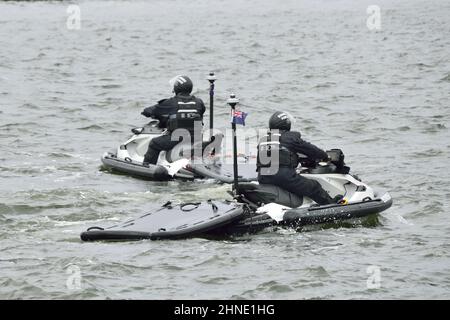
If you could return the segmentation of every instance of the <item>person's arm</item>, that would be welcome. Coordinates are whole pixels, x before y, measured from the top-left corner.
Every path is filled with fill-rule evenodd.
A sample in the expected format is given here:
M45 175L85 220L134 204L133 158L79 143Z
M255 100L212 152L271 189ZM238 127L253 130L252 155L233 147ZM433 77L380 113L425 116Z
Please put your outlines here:
M301 153L314 160L326 160L328 157L327 153L313 144L303 140L299 132L295 132L295 134L292 140L292 145L295 150L292 151L296 152Z
M160 115L161 117L161 112L160 107L164 105L167 100L168 99L163 99L159 101L158 102L158 103L152 106L145 108L141 114L147 117L158 118Z
M202 118L202 125L204 125L203 121L203 117L206 111L206 108L203 101L201 100L203 99L197 98L196 97L196 101L199 106L199 108L197 109L200 114Z
M201 115L203 116L206 111L206 108L202 100L200 98L201 106Z
M155 106L151 106L144 109L144 110L140 113L146 117L154 117L155 113L155 109L157 108L157 105L153 105Z

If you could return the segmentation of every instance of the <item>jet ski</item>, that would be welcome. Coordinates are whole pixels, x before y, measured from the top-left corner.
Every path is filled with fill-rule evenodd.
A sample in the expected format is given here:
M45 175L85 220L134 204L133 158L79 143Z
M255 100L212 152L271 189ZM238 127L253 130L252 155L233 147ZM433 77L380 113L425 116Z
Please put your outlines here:
M233 171L233 164L229 157L225 154L215 154L204 157L199 161L195 161L195 159L185 166L195 175L207 179L211 179L221 183L226 183L230 184L234 182ZM254 157L239 153L237 162L239 167L238 180L240 182L251 182L257 180L257 173L255 167Z
M310 163L306 157L301 161L297 172L307 178L316 180L333 197L342 194L342 200L335 204L319 205L307 197L300 197L274 185L259 184L255 181L251 182L239 182L236 131L233 123L234 138L233 145L233 201L228 201L218 204L211 202L181 204L174 206L170 203L165 203L160 209L142 216L108 228L92 227L81 234L81 239L85 241L108 240L135 240L148 239L152 240L185 238L197 236L222 236L237 235L245 233L254 233L270 227L277 226L293 228L366 217L387 210L394 202L388 192L374 189L362 181L355 175L350 174L350 168L344 164L344 153L338 149L327 151L329 162L325 163ZM230 95L229 103L233 111L238 101L234 95Z
M182 179L186 180L199 179L212 179L224 183L231 183L233 180L233 171L232 164L228 164L227 158L219 152L211 152L214 150L221 150L221 148L214 149L214 146L222 146L223 134L217 132L211 137L201 143L202 157L190 158L183 156L187 154L191 155L196 146L180 143L173 149L169 151L162 151L156 165L143 165L144 156L148 149L148 145L152 139L166 133L166 129L159 128L159 120L152 120L143 127L132 129L132 136L114 151L104 153L101 158L104 167L109 170L116 171L143 178L158 180ZM257 177L255 169L248 156L240 155L238 160L240 170L239 181L245 182L251 181L255 181Z
M159 120L152 120L143 127L131 129L133 135L113 152L107 152L103 154L101 160L105 168L139 177L160 180L168 180L173 178L190 179L196 178L192 172L185 169L184 166L189 162L175 156L176 152L181 150L182 145L177 149L161 152L156 166L151 164L146 166L143 165L144 156L148 149L149 144L152 139L166 133L166 129L159 128Z
M337 204L319 205L307 197L300 197L277 186L257 183L238 183L236 192L239 202L247 204L253 214L220 231L232 234L249 233L256 232L268 227L275 226L298 228L305 226L362 218L385 211L392 206L393 200L387 191L374 189L362 181L355 175L350 174L350 168L343 163L343 152L337 148L327 152L331 159L330 163L319 163L312 167L300 167L299 172L303 177L318 181L331 197L342 195L342 200Z

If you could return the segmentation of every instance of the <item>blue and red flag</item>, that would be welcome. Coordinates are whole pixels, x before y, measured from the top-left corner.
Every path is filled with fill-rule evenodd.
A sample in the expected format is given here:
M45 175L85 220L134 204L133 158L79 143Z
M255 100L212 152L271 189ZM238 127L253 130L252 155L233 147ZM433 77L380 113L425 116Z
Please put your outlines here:
M232 114L232 120L231 122L235 124L240 124L244 126L245 126L245 120L248 114L242 111L238 111L234 110Z

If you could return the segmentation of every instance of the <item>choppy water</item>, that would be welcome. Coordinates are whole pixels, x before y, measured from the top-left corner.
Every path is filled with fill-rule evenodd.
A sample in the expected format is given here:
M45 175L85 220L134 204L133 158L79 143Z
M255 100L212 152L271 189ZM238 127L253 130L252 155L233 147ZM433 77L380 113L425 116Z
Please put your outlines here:
M366 25L368 1L243 1L172 1L81 1L81 30L66 29L66 2L0 3L0 298L158 298L258 298L263 299L342 298L416 298L437 299L450 297L449 153L450 31L448 1L376 1L381 9L381 31L369 30ZM167 80L179 73L189 74L197 84L197 94L206 100L208 84L204 77L211 70L218 72L216 124L226 126L229 112L223 101L232 90L248 105L248 127L263 127L273 110L285 109L297 117L296 125L307 139L325 148L342 147L348 163L369 184L390 190L396 204L369 224L298 232L286 230L223 241L196 239L176 241L121 243L80 243L79 233L92 224L109 224L144 212L169 199L225 199L229 187L208 183L150 182L101 171L99 157L129 136L129 129L146 121L139 115L143 107L169 94ZM380 289L367 289L368 266L378 266L381 271ZM78 269L81 274L81 288L67 286Z

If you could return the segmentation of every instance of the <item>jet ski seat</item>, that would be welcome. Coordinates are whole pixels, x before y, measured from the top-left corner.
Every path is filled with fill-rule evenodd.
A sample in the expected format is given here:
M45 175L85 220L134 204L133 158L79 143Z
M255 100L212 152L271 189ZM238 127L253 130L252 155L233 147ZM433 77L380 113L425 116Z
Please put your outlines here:
M303 202L303 197L299 197L296 195L288 191L276 186L267 184L245 183L239 183L237 192L245 197L245 198L259 206L265 204L272 203L272 202L292 208L295 208L301 206Z

